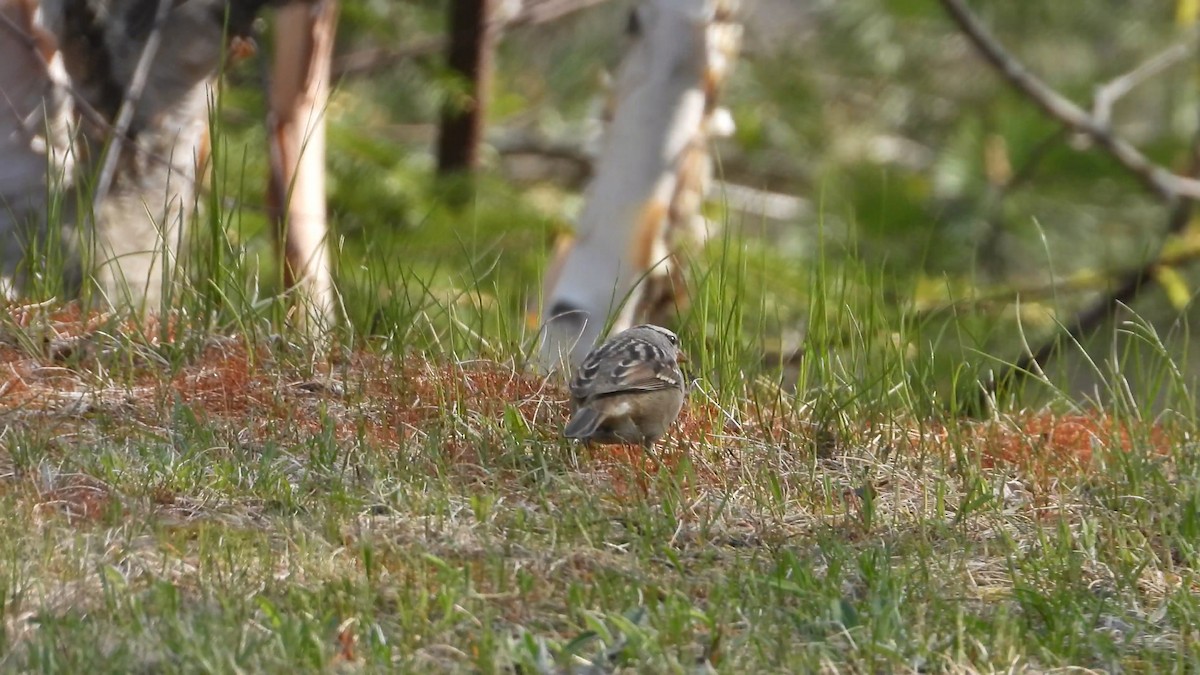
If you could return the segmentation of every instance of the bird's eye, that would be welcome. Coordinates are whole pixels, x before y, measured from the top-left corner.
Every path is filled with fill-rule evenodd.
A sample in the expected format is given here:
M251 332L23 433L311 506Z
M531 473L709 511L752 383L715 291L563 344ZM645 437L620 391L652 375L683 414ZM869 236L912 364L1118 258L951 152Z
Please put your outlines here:
M676 335L674 334L669 334L668 339L672 345L677 346L678 344L678 339Z

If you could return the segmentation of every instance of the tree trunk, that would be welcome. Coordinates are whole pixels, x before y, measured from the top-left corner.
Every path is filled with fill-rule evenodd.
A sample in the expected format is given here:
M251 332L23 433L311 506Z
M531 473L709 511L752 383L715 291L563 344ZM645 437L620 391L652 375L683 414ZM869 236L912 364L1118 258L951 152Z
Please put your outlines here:
M67 246L61 262L92 275L104 305L156 310L174 293L174 269L180 243L195 208L198 174L208 155L208 103L212 84L225 55L225 34L245 35L255 14L265 0L193 0L182 4L167 0L7 0L0 0L6 18L5 29L18 39L0 41L5 51L26 47L26 53L5 61L3 90L8 98L18 92L20 124L9 118L4 124L22 126L20 137L8 139L22 163L4 163L27 180L6 225L0 218L0 235L24 227L30 240L65 239ZM91 180L73 180L69 170L72 142L90 162ZM20 275L13 275L20 246L5 246L2 273L21 283ZM80 114L82 138L72 138L62 126L72 104ZM48 159L57 185L48 185L31 172L40 154L42 176ZM35 118L44 115L49 122L49 138L38 140L28 134L42 125ZM62 188L73 182L79 195L42 190L37 187ZM45 107L30 107L32 92L41 88ZM10 178L0 190L6 198L21 179ZM77 238L83 240L76 257L70 249ZM67 82L79 100L67 101ZM73 212L78 203L85 212Z
M630 24L634 40L616 78L604 145L572 243L559 247L544 293L542 363L547 367L578 364L602 334L610 317L614 333L644 320L662 323L687 301L681 262L684 245L704 240L708 226L699 211L712 174L708 146L710 136L732 131L728 113L717 106L717 98L740 43L740 27L731 22L730 3L725 0L644 0Z
M34 0L0 0L0 87L8 113L0 115L0 219L0 298L12 299L36 275L56 271L32 268L37 262L55 259L55 253L47 250L49 239L70 245L70 229L48 237L45 224L48 212L56 207L50 196L72 186L75 159L71 144L73 133L73 103L67 92L68 77L54 36L45 26L43 14ZM74 251L60 249L56 258L63 263L74 256Z
M277 36L271 82L269 122L271 153L271 177L268 188L268 201L271 217L275 224L286 287L297 289L299 307L295 319L298 326L315 336L321 334L333 324L335 313L335 297L327 238L325 172L325 119L338 7L336 0L321 0L310 5L289 5L278 10L276 18Z
M102 156L98 149L109 145L95 180L90 212L79 218L90 226L91 271L105 305L147 311L162 308L178 290L177 258L196 206L198 180L208 155L208 108L214 80L225 56L225 8L233 13L230 29L235 35L246 30L259 2L226 3L213 0L177 5L171 0L57 0L61 5L61 41L67 67L74 85L103 121L83 126L94 157ZM46 0L44 6L48 13L56 1Z
M55 257L25 254L29 245L65 241L59 260L83 274L90 273L105 305L156 311L175 294L176 262L197 202L197 182L207 161L209 106L215 78L226 56L225 35L245 35L264 0L44 0L0 0L7 39L0 40L0 88L17 114L0 116L0 197L9 208L0 209L0 291L11 295L31 277L27 263ZM272 212L281 228L282 258L288 285L300 287L304 308L297 320L304 327L320 331L332 322L334 302L325 231L324 124L336 13L336 0L321 1L285 6L279 13L279 38L271 96ZM76 182L73 175L72 141L85 143L94 179ZM83 139L71 137L72 103L82 115ZM59 192L74 182L82 190L79 198ZM81 99L75 103L67 93L71 86ZM84 213L73 213L74 204L84 204Z
M483 135L486 112L490 97L496 26L492 20L491 0L453 0L450 7L447 65L465 83L465 91L451 98L444 106L438 141L438 173L443 174L474 171L479 165L479 148Z

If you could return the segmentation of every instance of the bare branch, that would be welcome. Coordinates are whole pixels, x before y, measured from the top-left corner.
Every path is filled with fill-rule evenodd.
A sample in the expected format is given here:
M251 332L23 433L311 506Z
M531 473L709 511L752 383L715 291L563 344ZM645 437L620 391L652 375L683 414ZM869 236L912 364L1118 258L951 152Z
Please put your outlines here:
M1112 133L1108 127L1040 80L1013 56L1008 53L971 12L963 0L939 0L943 7L984 58L996 68L1009 83L1024 94L1047 114L1077 132L1086 135L1107 152L1147 188L1165 201L1174 202L1180 198L1200 199L1200 180L1177 175L1152 162L1134 146Z
M167 17L175 4L170 0L159 0L153 26L147 37L124 98L113 125L113 132L98 178L92 201L93 210L106 199L115 176L117 165L125 138L133 119L134 112L143 92L151 66L160 46L162 29Z
M1098 124L1106 127L1110 126L1112 109L1116 102L1142 83L1188 58L1192 50L1192 44L1182 43L1166 49L1130 71L1097 88L1094 99L1092 116Z
M1169 212L1164 233L1160 241L1158 252L1139 268L1124 273L1116 281L1112 291L1097 300L1074 317L1066 327L1066 334L1075 341L1081 340L1113 316L1118 307L1131 303L1143 289L1154 283L1156 271L1161 267L1185 265L1195 258L1195 252L1186 252L1170 257L1161 255L1162 247L1169 236L1183 230L1190 221L1195 210L1195 202L1190 199L1177 200ZM1045 342L1036 349L1027 351L1014 363L1005 368L982 392L984 400L989 400L996 387L1029 373L1041 372L1049 361L1056 354L1061 342L1059 335ZM1200 176L1200 127L1191 144L1188 174L1193 177Z
M389 47L375 47L349 53L336 59L333 66L334 79L367 75L390 67L397 63L411 59L433 56L443 52L446 46L446 38L441 36L412 39L412 43ZM510 19L503 16L507 8L501 7L492 19L503 24L503 29L533 26L550 23L609 1L605 0L535 0L524 5Z

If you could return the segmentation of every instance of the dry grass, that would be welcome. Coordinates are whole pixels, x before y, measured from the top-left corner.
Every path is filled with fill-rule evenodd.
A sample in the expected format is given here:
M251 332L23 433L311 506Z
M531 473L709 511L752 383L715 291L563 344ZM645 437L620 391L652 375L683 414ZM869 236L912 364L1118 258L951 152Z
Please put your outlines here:
M458 361L359 350L326 362L284 344L215 337L176 361L163 357L174 334L154 326L119 333L108 318L28 306L9 310L0 358L0 499L8 516L3 526L3 666L26 670L69 670L102 653L115 670L382 668L687 671L701 665L729 670L946 671L1033 670L1068 665L1153 669L1190 658L1195 592L1196 467L1187 433L1093 414L1022 413L987 422L905 418L859 419L830 433L800 402L746 392L739 405L722 409L701 390L657 458L623 446L583 450L559 439L567 398L558 384L494 360Z

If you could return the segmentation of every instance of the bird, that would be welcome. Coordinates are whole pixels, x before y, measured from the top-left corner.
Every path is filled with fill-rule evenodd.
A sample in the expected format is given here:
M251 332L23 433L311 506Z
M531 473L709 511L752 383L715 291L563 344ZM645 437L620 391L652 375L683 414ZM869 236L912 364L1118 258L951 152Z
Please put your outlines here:
M564 429L564 436L590 444L639 444L648 452L679 416L686 394L685 377L679 365L688 359L680 349L677 334L654 324L641 324L616 334L594 349L585 357L571 383L572 414Z

